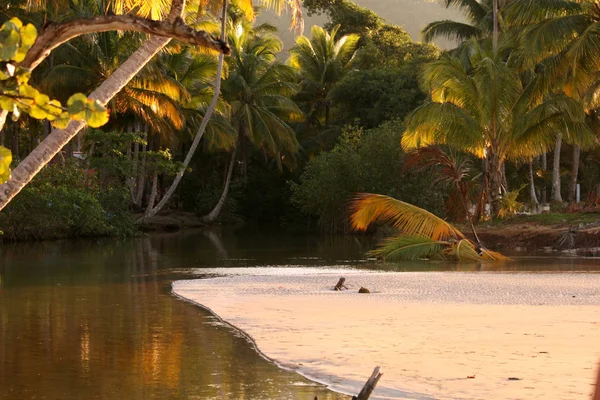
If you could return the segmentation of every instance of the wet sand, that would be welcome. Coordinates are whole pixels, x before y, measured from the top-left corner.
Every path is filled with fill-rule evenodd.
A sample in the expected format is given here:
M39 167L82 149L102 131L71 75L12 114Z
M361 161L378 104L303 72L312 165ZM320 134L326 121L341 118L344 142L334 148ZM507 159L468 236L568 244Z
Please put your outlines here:
M245 269L227 269L228 276L201 280L178 281L173 284L173 292L211 310L220 317L248 334L263 353L284 367L294 369L308 377L328 384L334 390L356 395L375 365L379 365L384 374L372 398L387 399L588 399L593 389L596 365L600 358L600 274L578 273L392 273L351 270L292 268L249 268ZM331 289L341 275L346 277L350 291L335 292ZM223 269L202 269L202 273L223 274ZM360 286L370 288L371 294L356 294Z

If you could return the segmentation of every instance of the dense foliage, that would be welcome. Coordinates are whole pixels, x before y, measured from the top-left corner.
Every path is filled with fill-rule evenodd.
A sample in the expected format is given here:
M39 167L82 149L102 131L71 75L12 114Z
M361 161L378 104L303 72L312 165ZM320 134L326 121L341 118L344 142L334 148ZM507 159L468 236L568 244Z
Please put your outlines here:
M206 222L246 222L339 230L348 230L348 202L356 191L383 194L420 206L446 219L462 222L509 215L524 208L536 211L538 204L553 201L553 207L564 207L563 196L573 203L578 182L589 205L600 205L600 158L598 154L600 66L597 44L597 7L590 2L514 0L502 3L496 28L492 0L447 2L465 12L466 22L435 21L423 28L424 39L455 38L458 47L444 53L433 44L416 42L400 27L388 23L372 11L345 0L305 0L307 12L325 14L330 20L322 27L311 27L286 53L272 25L255 25L250 1L237 1L228 9L225 35L232 51L221 65L215 54L175 43L167 45L109 102L110 120L103 127L80 132L46 170L0 214L0 228L9 239L132 234L132 218L147 215L158 204L166 204L165 210L193 212ZM52 51L51 57L32 72L10 68L24 56L44 21L124 11L159 18L168 13L168 2L149 2L149 8L130 7L134 2L85 2L55 3L15 1L9 6L27 25L10 18L6 9L0 15L0 57L4 63L0 79L0 106L21 118L7 121L0 133L0 179L52 132L52 124L85 117L91 127L106 122L106 113L77 92L90 93L118 68L146 38L141 34L106 32L78 38ZM185 21L217 35L220 16L217 3L199 9L190 3ZM214 113L203 129L202 121L216 92ZM198 153L188 153L196 138L202 138ZM173 191L170 187L183 174L182 186ZM48 107L56 106L58 114L48 114Z
M354 193L359 192L382 193L442 214L444 186L432 186L425 174L411 171L403 172L404 153L398 144L402 133L401 122L389 122L371 130L364 130L357 126L350 126L345 128L337 144L332 151L322 153L309 162L298 183L292 184L293 200L306 213L317 216L322 228L334 230L348 228L348 215L347 206Z

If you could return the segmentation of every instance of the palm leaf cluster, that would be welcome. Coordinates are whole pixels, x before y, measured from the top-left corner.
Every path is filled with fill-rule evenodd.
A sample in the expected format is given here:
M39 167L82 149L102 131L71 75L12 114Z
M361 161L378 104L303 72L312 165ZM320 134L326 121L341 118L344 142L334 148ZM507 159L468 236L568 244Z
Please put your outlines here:
M508 258L499 253L484 248L472 242L459 230L446 221L423 209L408 203L387 196L376 194L361 193L356 195L350 206L352 227L356 230L365 230L374 222L386 223L399 230L400 234L384 240L376 249L368 253L375 257L390 261L403 260L436 259L462 261L497 261L508 260Z

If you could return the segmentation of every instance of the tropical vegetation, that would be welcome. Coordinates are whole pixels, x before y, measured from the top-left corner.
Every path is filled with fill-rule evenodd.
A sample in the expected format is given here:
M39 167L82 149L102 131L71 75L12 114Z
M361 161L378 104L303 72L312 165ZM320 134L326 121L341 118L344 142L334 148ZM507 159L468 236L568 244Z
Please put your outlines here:
M16 0L0 6L1 109L0 162L0 224L5 239L39 239L51 236L129 235L161 213L192 213L205 224L242 222L264 226L349 232L397 218L454 232L440 236L412 230L403 222L390 225L401 232L373 254L382 258L496 259L477 238L477 224L486 219L506 218L524 210L537 213L545 202L554 210L595 210L600 199L599 106L598 7L595 1L541 0L446 0L443 5L459 9L465 16L464 21L435 21L423 27L423 43L415 42L402 28L389 23L371 11L346 0L304 0L308 13L323 13L330 19L325 25L311 27L286 48L272 24L256 22L262 6L292 10L292 21L301 29L300 1L154 1L150 2L79 0L66 3ZM80 36L52 37L56 25L77 23L98 15ZM430 43L439 38L453 39L455 46L445 51ZM53 229L41 229L43 219L61 213ZM115 31L100 25L122 23L122 14L136 15ZM445 220L468 227L463 235ZM191 34L186 40L176 26Z

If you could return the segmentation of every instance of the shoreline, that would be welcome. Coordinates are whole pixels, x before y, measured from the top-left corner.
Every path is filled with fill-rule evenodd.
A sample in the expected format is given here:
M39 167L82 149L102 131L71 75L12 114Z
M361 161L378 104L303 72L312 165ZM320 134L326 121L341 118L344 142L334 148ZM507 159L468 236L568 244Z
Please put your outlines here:
M179 300L192 304L205 310L212 314L219 322L231 328L247 340L253 350L254 350L264 359L274 364L279 368L288 371L294 372L311 381L322 385L332 391L351 397L353 394L335 390L330 386L328 382L320 380L318 377L305 374L297 368L282 363L277 360L270 357L261 350L256 341L251 335L239 327L224 319L208 307L193 300L180 295L174 291L173 282L171 285L171 294ZM208 279L215 279L213 278L205 278Z
M575 376L578 386L585 386L586 381L592 384L593 373L600 350L593 347L592 343L596 343L600 338L600 334L596 336L589 330L582 330L583 334L593 337L594 341L590 342L590 365L581 362L583 355L581 345L574 351L577 355L566 361L560 358L565 356L562 352L562 340L550 343L557 346L556 351L550 351L551 355L546 351L542 351L537 355L527 355L524 360L522 354L512 354L509 361L496 358L504 355L494 353L485 357L491 357L498 364L489 369L479 358L483 357L483 353L491 353L488 345L481 346L479 335L471 331L483 328L476 325L469 325L469 313L485 319L491 310L504 323L503 327L509 330L514 329L518 330L519 324L514 324L512 311L516 310L533 318L538 318L539 329L547 335L551 335L553 330L546 332L544 326L548 321L559 320L566 316L568 321L578 315L581 319L590 318L590 313L595 316L599 310L600 297L593 293L580 278L589 274L560 273L555 275L565 275L557 281L555 276L547 276L538 283L535 278L536 274L513 274L509 273L497 274L489 273L481 274L459 273L396 273L366 272L358 270L340 270L335 273L327 272L314 274L315 270L309 270L304 273L287 275L283 278L273 271L266 275L260 275L264 269L254 268L245 275L243 271L240 275L189 281L177 281L173 283L172 290L175 295L208 310L230 326L244 334L255 349L265 358L273 362L281 368L297 372L311 380L324 384L334 391L346 394L357 394L356 387L363 384L373 367L380 364L375 360L365 360L364 366L355 371L351 371L342 365L344 361L352 362L353 358L360 357L364 353L368 355L379 350L370 348L370 344L365 344L360 335L352 332L364 329L359 324L355 326L344 318L353 314L343 315L332 313L342 311L333 304L342 298L346 294L330 295L336 292L326 293L321 286L316 292L298 296L298 291L286 288L282 293L278 293L281 282L294 285L299 283L301 292L306 289L305 281L315 282L330 281L338 278L342 272L349 282L355 282L367 276L371 279L382 279L392 281L400 275L414 275L411 279L418 275L427 275L427 279L431 278L438 279L435 275L442 275L441 281L445 284L449 282L443 276L454 275L450 282L459 275L460 279L473 280L473 275L481 276L472 282L479 284L481 280L494 280L498 276L519 276L519 280L524 279L534 279L526 283L533 288L532 292L535 296L525 302L537 302L538 288L547 283L553 283L550 287L550 291L555 290L558 294L569 282L576 282L584 299L564 296L553 300L551 296L542 297L548 304L543 306L528 304L523 304L522 300L528 298L520 295L511 303L510 296L495 304L491 304L485 300L479 303L465 303L455 302L456 298L448 302L425 302L415 298L408 302L402 297L399 302L394 300L394 307L405 307L404 312L414 320L416 325L404 331L404 335L389 337L380 336L372 342L372 346L382 345L386 351L397 350L395 337L401 337L407 341L414 339L422 342L423 338L411 331L421 329L424 337L433 333L432 340L421 343L423 347L423 354L419 351L415 354L398 352L398 357L402 358L396 366L388 358L382 365L384 376L373 394L373 398L437 399L450 398L454 399L503 398L519 399L540 398L531 392L537 390L526 385L540 386L537 391L547 395L548 387L561 386L560 383L545 382L542 377L536 375L536 368L546 368L543 373L553 374L553 370L543 363L532 369L532 365L528 357L546 357L549 364L557 362L554 357L558 357L559 363L570 362L574 364L567 370L566 375L573 375L569 372L576 363L580 368L585 365L584 370L590 373L585 376ZM471 367L461 367L465 372L455 376L453 374L457 367L450 367L457 354L446 354L441 357L440 364L447 366L436 369L426 364L439 361L431 358L435 351L446 351L448 346L458 349L462 348L469 353L482 353L481 357L466 355L459 352L465 363L472 363ZM515 357L521 359L523 370L530 374L522 379L527 383L508 383L507 379L512 376L504 376L505 381L495 379L485 379L486 372L489 376L500 373L509 374L498 366L510 362ZM448 341L445 335L435 335L437 325L441 322L445 329L449 330L453 329L472 340L473 351L468 350L459 339ZM392 298L385 298L386 292L379 291L362 298L371 306L376 305L384 307ZM350 336L347 342L342 347L348 345L352 347L349 353L344 349L333 349L329 346L335 346L336 341L328 341L327 335L338 334L345 339ZM506 337L491 329L483 329L486 335L491 335L499 341L494 343L499 346L511 346L511 341L506 342ZM360 304L364 300L360 300L352 293L348 293L343 303L349 301L353 309L364 311L365 306ZM452 315L461 317L462 325L466 325L470 329L461 328L457 331L445 318ZM311 308L325 314L317 323L306 318L307 315L316 315L309 312ZM338 315L341 319L339 323L333 321L334 325L339 325L339 330L321 325L327 322L327 315L335 319ZM527 346L533 346L544 341L536 336L530 336L518 341L528 341ZM467 372L478 368L489 371L476 374L478 379L466 379L473 373ZM558 399L572 399L582 397L571 393L565 397L555 396L550 397ZM314 340L311 329L317 331L321 329L323 335ZM573 389L583 391L582 395L586 396L590 392L584 387ZM507 392L497 396L489 397L490 390L498 395L498 390ZM519 390L532 393L530 396L520 397ZM338 356L332 357L320 354L328 351ZM373 321L380 322L379 317L374 310ZM594 273L593 280L600 282L600 275ZM414 365L421 365L413 371L409 371L405 368L413 368ZM541 318L535 314L547 314L548 318ZM420 376L419 368L428 374ZM290 312L299 312L290 319ZM504 284L505 279L499 277L499 283ZM518 349L517 353L526 353L524 349ZM471 300L476 299L484 292L480 292ZM378 295L385 296L379 300L375 300ZM308 313L302 313L302 309L309 309ZM427 350L427 346L432 347L434 352ZM389 358L392 353L383 351ZM386 323L396 323L391 320L386 320ZM310 350L312 345L316 345L315 350ZM319 355L311 358L310 353ZM303 327L307 327L305 332L301 332ZM594 320L585 323L598 323ZM323 341L327 342L327 346L323 346ZM515 386L521 388L515 392ZM308 343L309 349L303 346ZM220 270L222 274L228 270ZM422 318L428 314L430 318ZM400 386L396 385L396 381L400 382ZM487 320L484 323L494 323ZM357 367L356 361L352 366ZM518 369L514 374L519 375ZM239 271L232 271L235 275ZM561 332L568 336L568 332ZM403 368L405 372L398 371ZM336 282L331 282L332 287ZM217 298L212 296L216 294Z

